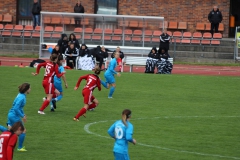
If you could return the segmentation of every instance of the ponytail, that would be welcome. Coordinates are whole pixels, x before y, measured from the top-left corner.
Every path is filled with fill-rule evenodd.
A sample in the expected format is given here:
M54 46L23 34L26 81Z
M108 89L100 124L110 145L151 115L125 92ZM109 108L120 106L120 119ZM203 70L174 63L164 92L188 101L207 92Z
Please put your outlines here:
M14 122L13 127L12 125L10 131L12 132L16 132L20 126L22 132L23 131L24 131L25 128L24 127L22 123L22 122L19 121L15 123Z
M126 122L129 117L130 119L131 115L131 110L127 109L125 109L124 111L123 109L122 116L122 122L123 122L125 126L127 126L127 122Z
M97 66L95 66L94 71L95 74L98 75L101 73L101 69Z
M53 63L58 57L58 55L54 53L50 56L50 59Z

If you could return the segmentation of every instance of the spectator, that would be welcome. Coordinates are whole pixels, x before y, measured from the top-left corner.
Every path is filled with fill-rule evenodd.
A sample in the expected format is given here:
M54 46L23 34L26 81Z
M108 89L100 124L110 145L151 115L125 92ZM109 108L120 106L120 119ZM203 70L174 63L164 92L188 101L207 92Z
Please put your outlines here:
M99 66L100 70L102 67L103 61L104 63L104 58L107 58L108 57L108 53L104 46L100 47L101 46L97 46L96 59L98 62L99 60Z
M117 62L119 66L119 70L121 73L122 67L122 59L124 58L124 54L120 49L120 47L117 47L116 50L114 50L111 56L111 58L115 58L114 57L115 52L119 52L120 59L119 57L117 60Z
M171 73L173 66L171 62L167 60L169 59L168 58L167 54L163 54L161 59L159 61L158 60L156 64L157 66L157 70L158 70L157 74L171 74Z
M80 58L76 61L78 62L77 67L77 68L83 70L91 70L95 67L93 57L91 54L90 49L89 51L88 47L84 44L83 43L80 49L79 54Z
M79 0L77 4L76 2L76 6L74 8L74 13L84 13L84 7L82 6L80 1ZM81 19L80 17L75 17L75 27L80 27Z
M69 45L72 43L74 44L75 48L80 49L79 41L77 40L75 34L73 33L72 32L69 36L69 43L68 41Z
M59 45L56 45L54 49L52 50L52 54L55 54L60 55Z
M156 63L159 59L159 55L157 50L156 47L153 47L148 55L148 58L146 62L145 73L154 73L155 68L156 64Z
M34 30L37 25L40 26L40 15L41 7L39 3L38 4L38 0L34 0L33 7L32 8L33 22L33 29L34 27Z
M160 50L161 52L162 48L165 48L165 50L167 53L169 49L169 45L170 37L167 33L167 31L165 28L164 31L160 36L159 52L160 55Z
M160 52L159 50L160 54L159 57L160 59L166 56L169 58L170 58L170 54L169 56L168 52L166 52L165 48L162 48Z
M215 29L215 33L218 33L219 22L220 24L223 18L222 19L222 15L221 12L220 12L218 7L216 6L214 6L212 11L209 13L208 18L208 19L211 24L211 32L212 36L214 32L213 30Z
M67 65L68 66L73 69L76 65L76 58L77 58L79 54L79 50L76 48L75 48L73 43L71 43L69 47L66 49L65 53Z
M61 54L65 54L65 51L68 46L68 39L66 34L62 34L62 36L60 40L58 42L59 49Z

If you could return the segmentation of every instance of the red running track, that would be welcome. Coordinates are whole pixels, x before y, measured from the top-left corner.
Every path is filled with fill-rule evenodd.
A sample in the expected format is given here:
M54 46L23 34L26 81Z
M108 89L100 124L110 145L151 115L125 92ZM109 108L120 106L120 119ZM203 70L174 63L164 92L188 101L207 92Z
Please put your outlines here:
M226 76L240 76L240 66L213 66L193 65L185 65L175 64L173 67L173 69L172 74L199 75L207 75ZM13 66L18 65L18 66L22 64L24 66L29 66L30 62L37 58L25 58L7 57L0 57L0 64L3 66ZM145 67L143 66L133 66L133 72L135 72L144 73L145 69ZM124 66L124 72L129 72L130 69L129 66Z

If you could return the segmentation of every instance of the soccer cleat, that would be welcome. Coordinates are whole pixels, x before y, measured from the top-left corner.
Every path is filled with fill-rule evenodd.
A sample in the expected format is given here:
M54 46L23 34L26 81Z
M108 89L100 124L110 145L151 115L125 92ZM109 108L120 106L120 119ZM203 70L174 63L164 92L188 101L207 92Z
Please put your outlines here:
M50 110L51 112L55 112L54 108L50 108L52 109Z
M43 101L45 101L47 98L48 97L43 97Z
M24 148L26 147L22 147L22 148L19 149L18 147L17 151L23 152L28 151Z
M79 119L74 117L73 120L75 121L79 121Z
M94 108L90 109L87 111L94 111Z
M109 97L107 98L112 99L114 97Z
M44 115L45 113L42 111L38 111L38 114L40 114Z
M54 99L52 100L53 108L56 109L56 100Z

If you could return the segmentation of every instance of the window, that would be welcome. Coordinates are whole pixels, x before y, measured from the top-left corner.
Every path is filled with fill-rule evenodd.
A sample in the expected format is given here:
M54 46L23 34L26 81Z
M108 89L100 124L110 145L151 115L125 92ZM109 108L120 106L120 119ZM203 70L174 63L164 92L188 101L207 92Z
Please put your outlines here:
M98 14L102 14L117 15L118 13L118 0L95 0L95 13Z
M32 8L34 1L32 0L18 0L17 9L18 14L16 15L18 15L18 19L28 19L32 18L32 14L31 11L32 13ZM41 5L41 1L39 0L38 1Z

